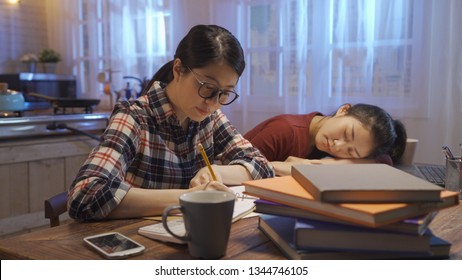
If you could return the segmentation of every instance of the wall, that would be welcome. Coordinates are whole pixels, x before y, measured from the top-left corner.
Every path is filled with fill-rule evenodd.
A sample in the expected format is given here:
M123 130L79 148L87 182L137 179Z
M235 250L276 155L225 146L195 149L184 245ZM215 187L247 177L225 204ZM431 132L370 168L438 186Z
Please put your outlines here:
M0 73L12 73L26 70L19 60L22 55L26 53L37 53L47 46L47 30L46 26L45 1L27 0L22 0L20 4L14 5L5 3L3 0L0 3L0 32L1 36L0 43Z

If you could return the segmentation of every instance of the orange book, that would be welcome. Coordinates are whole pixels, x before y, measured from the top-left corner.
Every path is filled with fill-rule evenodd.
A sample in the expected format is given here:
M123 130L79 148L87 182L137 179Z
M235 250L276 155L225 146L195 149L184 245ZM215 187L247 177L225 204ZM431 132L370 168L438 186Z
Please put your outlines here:
M302 209L337 219L353 223L370 227L377 227L403 220L409 218L457 205L459 202L458 193L443 190L441 193L441 200L437 202L406 203L332 203L322 202L315 200L311 194L307 191L291 176L277 177L243 182L245 189L245 193L263 199Z

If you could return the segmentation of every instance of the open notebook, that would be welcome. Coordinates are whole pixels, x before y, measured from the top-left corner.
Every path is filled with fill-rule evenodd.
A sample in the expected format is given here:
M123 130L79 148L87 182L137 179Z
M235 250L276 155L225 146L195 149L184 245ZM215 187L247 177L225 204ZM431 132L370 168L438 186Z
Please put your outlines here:
M236 195L236 199L234 207L233 218L233 223L240 219L244 217L249 216L258 215L253 212L255 208L254 202L257 198L245 195L243 192L246 188L243 186L230 187L230 189L234 191ZM138 233L149 238L162 241L175 243L180 244L184 244L187 243L174 237L165 230L162 223L162 217L148 217L146 218L158 221L160 222L139 228ZM178 235L183 236L185 233L184 223L181 216L173 216L169 218L168 222L169 227L172 231Z

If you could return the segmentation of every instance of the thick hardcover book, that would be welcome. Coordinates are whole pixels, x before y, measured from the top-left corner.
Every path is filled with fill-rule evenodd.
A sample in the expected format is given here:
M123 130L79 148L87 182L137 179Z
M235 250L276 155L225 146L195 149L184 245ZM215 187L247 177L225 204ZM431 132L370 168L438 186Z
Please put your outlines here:
M340 251L344 250L351 251L364 251L397 252L418 252L425 253L429 251L430 240L431 234L429 230L424 235L415 235L393 232L380 229L362 227L304 219L296 219L294 227L294 244L296 248L303 249L334 250Z
M315 213L310 211L274 202L259 199L255 201L255 212L266 214L283 216L295 218L301 218L336 223L353 225L355 224L345 221L336 219L328 216ZM379 227L380 229L410 234L421 235L425 232L429 225L439 211L434 211L427 214L421 215L415 217L409 218L390 224Z
M317 165L296 165L292 166L291 175L309 192L313 195L314 199L325 202L340 203L390 203L413 202L436 202L440 200L440 192L444 189L425 180L385 164L353 164L331 165Z
M263 199L311 211L315 213L325 215L340 220L371 227L377 227L396 222L404 219L413 217L459 204L458 192L442 191L439 202L413 203L341 203L337 204L331 203L326 203L315 200L311 194L307 191L291 176L284 176L243 182L245 189L245 193Z
M268 237L281 251L284 255L290 259L301 260L320 260L361 259L449 259L450 243L436 236L431 236L429 252L421 253L386 252L364 252L342 251L305 250L301 250L296 248L293 243L294 233L295 218L269 215L261 215L259 219L259 227Z

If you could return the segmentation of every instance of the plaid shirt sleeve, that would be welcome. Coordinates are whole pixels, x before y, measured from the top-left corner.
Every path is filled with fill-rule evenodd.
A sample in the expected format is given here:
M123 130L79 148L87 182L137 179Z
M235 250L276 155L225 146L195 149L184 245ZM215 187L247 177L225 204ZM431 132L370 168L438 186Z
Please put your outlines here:
M85 220L92 219L101 219L107 216L120 202L131 187L124 179L128 165L131 163L138 147L139 143L137 135L139 135L139 128L129 114L118 113L112 116L111 120L102 138L100 145L94 148L84 164L81 168L69 191L68 208L69 215L73 218Z
M220 109L213 114L216 116L212 123L214 128L214 142L215 156L225 165L239 164L245 167L251 175L253 179L258 179L274 177L274 171L267 159L263 156L259 150L252 146L250 142L244 138L230 122Z

